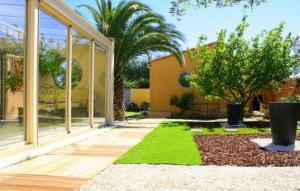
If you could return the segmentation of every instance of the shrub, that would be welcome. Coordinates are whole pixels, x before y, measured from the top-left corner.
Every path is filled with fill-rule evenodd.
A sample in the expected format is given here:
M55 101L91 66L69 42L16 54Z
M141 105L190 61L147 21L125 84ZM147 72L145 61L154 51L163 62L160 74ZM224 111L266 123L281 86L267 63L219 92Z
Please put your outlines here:
M141 110L148 110L150 106L151 105L147 102L141 102L143 103L139 106L143 109Z
M193 93L184 93L181 97L175 96L176 95L171 96L169 104L172 106L175 106L180 109L180 113L182 114L186 111L191 110L194 102L195 96Z
M288 97L281 99L281 102L287 103L290 102L295 103L293 102L298 103L300 103L300 95L289 95Z

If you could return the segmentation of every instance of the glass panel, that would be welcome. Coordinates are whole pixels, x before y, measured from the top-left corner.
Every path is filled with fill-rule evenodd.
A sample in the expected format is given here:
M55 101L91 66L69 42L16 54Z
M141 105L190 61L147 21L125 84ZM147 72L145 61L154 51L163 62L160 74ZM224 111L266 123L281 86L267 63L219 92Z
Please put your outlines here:
M17 0L13 1L9 0L1 0L0 3L0 81L0 146L2 146L17 142L24 141L24 132L25 132L23 120L24 102L23 104L24 94L24 54L24 42L25 8L25 0Z
M105 111L105 89L106 69L106 53L101 46L100 46L96 44L95 47L95 55L94 78L95 76L94 85L94 122L97 123L104 123Z
M66 50L67 28L62 24L52 17L48 15L44 12L40 10L39 47L39 101L38 105L39 115L39 136L52 135L54 132L65 131L65 111L66 105L65 101L66 91L65 81L66 73Z
M73 30L73 41L72 45L73 49L73 53L72 76L72 127L76 128L77 127L89 126L88 114L89 96L89 75L90 53L90 41L86 38L77 32Z

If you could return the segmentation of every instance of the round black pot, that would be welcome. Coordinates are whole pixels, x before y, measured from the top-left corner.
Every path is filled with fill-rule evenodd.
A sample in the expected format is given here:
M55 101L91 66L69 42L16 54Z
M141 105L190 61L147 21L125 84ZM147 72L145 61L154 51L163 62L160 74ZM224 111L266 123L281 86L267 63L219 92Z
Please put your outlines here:
M274 103L269 103L269 108L270 120L273 144L280 145L286 145L284 146L290 145L295 143L297 127L297 123L299 115L300 109L300 103L283 103L278 102Z
M241 109L242 109L241 104L227 104L227 112L228 124L231 125L238 125L240 121Z

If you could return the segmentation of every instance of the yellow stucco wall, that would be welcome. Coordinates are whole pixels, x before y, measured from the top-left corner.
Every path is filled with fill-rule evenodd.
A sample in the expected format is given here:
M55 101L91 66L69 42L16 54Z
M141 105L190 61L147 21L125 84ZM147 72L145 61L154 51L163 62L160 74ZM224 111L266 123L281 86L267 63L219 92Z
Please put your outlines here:
M179 112L178 108L169 105L170 96L174 95L178 96L178 97L187 92L193 92L196 96L195 103L204 103L211 102L201 96L199 90L193 87L187 88L181 86L179 82L179 78L182 73L187 71L192 73L194 67L198 64L196 60L190 60L188 53L185 52L186 63L184 66L180 66L175 57L171 56L164 57L150 62L150 112ZM213 101L214 102L221 102L221 110L224 111L226 105L224 101L218 100Z
M131 89L130 100L131 103L135 103L140 106L143 102L151 103L150 102L150 89Z

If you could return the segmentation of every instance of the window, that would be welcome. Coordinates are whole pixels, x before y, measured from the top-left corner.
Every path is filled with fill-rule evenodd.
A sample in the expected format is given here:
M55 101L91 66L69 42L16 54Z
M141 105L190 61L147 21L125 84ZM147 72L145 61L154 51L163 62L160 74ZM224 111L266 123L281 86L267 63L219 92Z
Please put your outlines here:
M90 74L89 76L90 56L91 52L90 51L90 40L85 37L79 33L73 30L73 44L72 42L73 57L77 62L79 64L72 65L72 82L77 84L72 90L72 127L85 127L89 125L89 80ZM79 77L78 71L80 71L81 81L78 80L78 75Z
M1 0L0 3L0 72L0 136L0 146L6 145L24 140L24 132L25 132L23 120L24 108L24 94L25 96L24 87L24 39L25 35L24 31L25 27L25 0L16 0L12 2L11 0Z
M100 45L96 44L95 45L95 54L94 61L95 59L94 74L94 122L98 123L102 123L104 122L105 110L105 88L106 68L106 63L105 65L106 59L106 53Z
M182 87L187 88L191 87L190 83L189 82L186 78L186 77L191 75L191 73L189 72L185 72L181 73L181 74L179 78L179 82Z
M67 63L65 59L58 67L58 70L53 74L53 78L57 87L64 89L66 86L66 73ZM76 88L81 81L82 79L82 70L81 65L77 60L73 59L72 62L72 88Z
M47 135L52 134L57 131L65 131L65 120L66 98L66 92L65 81L66 71L65 67L62 63L66 61L66 47L67 31L67 27L62 24L55 19L44 12L40 10L39 33L39 89L38 87L39 96L38 94L39 100L38 104L39 120L39 136L43 136Z

